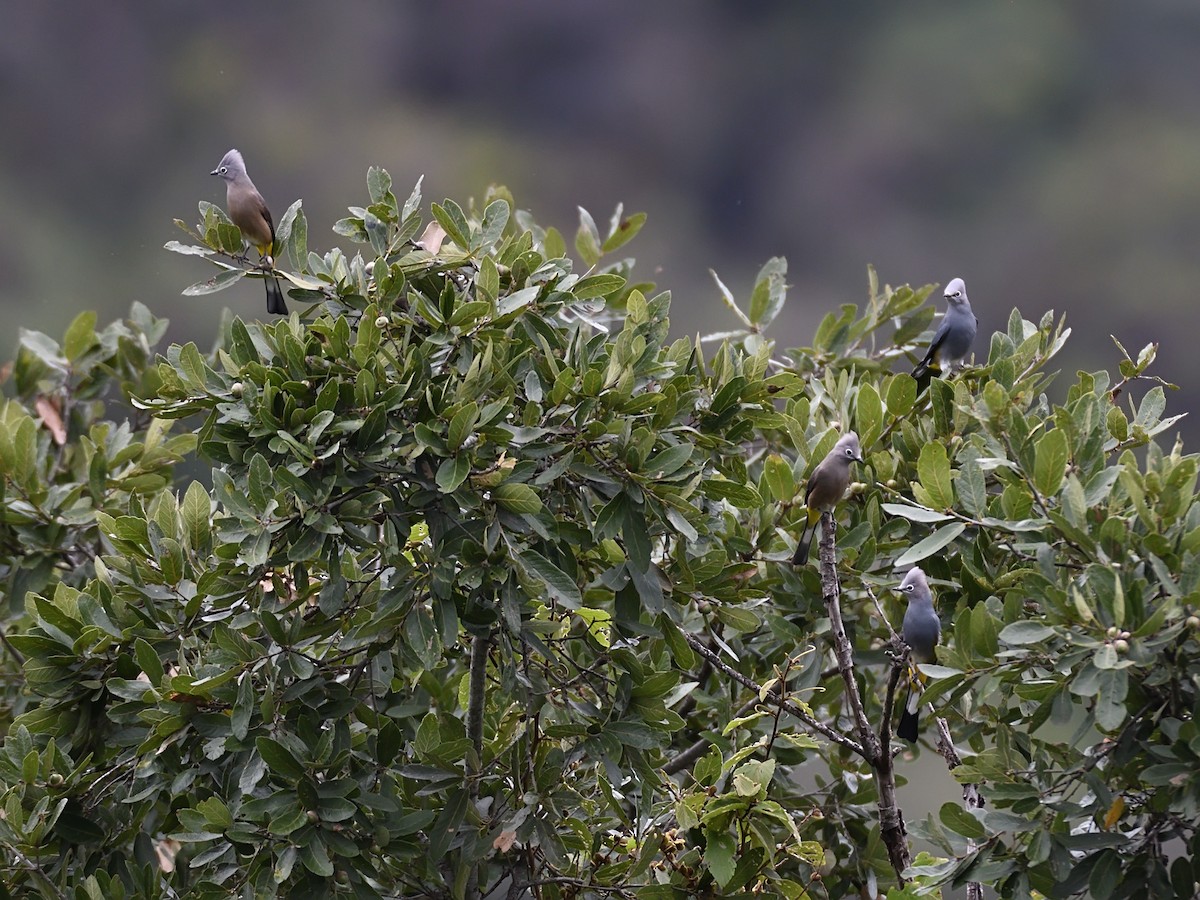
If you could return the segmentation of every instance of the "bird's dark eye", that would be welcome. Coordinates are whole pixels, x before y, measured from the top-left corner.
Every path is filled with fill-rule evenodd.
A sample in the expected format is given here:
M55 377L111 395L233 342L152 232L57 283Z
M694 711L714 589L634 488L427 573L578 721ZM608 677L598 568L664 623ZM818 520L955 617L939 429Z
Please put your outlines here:
M219 170L221 175L226 174L227 174L229 168L225 166L221 166Z
M910 584L905 586L904 590L911 593L914 589L914 585Z

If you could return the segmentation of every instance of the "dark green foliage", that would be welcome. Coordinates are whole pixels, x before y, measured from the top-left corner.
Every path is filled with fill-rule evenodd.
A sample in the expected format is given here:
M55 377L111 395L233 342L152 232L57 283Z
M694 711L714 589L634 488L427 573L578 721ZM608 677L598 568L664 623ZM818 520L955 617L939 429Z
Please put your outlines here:
M10 719L1 755L3 882L13 893L48 896L463 896L507 881L540 882L539 896L845 896L874 876L893 882L863 761L702 664L683 636L693 634L759 685L780 688L838 730L848 730L839 675L831 675L817 572L789 565L803 511L794 494L842 428L857 428L867 461L839 514L844 613L872 716L880 716L888 632L868 595L900 580L895 567L920 563L935 581L947 637L927 691L965 754L955 777L980 784L989 804L979 817L952 805L919 827L947 857L920 860L916 883L981 880L1007 895L1091 890L1096 896L1190 895L1199 791L1195 726L1200 525L1196 457L1161 450L1153 438L1170 427L1161 385L1126 406L1123 389L1144 379L1154 351L1122 362L1119 387L1104 373L1081 373L1060 407L1046 399L1047 365L1068 336L1049 312L1035 325L1014 312L983 365L918 393L905 368L930 320L929 289L870 287L866 306L845 305L785 367L764 332L785 301L786 263L765 264L746 308L720 286L742 329L712 346L668 338L669 296L632 282L632 260L607 263L645 218L617 213L604 231L585 213L573 246L589 268L578 272L559 233L538 227L499 189L479 209L433 205L447 242L432 253L410 243L422 228L419 193L400 206L385 171L370 171L370 203L336 225L375 259L308 252L304 212L294 205L278 229L294 297L312 309L265 325L230 319L213 354L178 345L150 362L162 325L143 311L99 334L84 314L59 345L27 335L0 428ZM212 467L211 490L171 470L193 450L192 436L167 437L172 419L196 428L199 455ZM484 653L482 705L469 710L471 643ZM221 256L221 221L202 208L203 256ZM57 397L66 439L56 444L38 404ZM671 763L700 737L710 742L685 766ZM1168 868L1162 845L1178 838L1185 852ZM25 685L14 680L14 650L24 657Z

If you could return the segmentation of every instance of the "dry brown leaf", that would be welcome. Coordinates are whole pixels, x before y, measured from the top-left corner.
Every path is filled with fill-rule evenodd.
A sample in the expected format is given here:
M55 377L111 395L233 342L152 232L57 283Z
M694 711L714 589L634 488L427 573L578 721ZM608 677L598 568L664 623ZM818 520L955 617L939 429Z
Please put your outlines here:
M516 837L515 831L505 830L500 833L493 841L493 848L498 850L502 853L507 852L511 848L515 841Z
M172 873L175 869L175 858L181 847L181 843L171 838L167 838L160 841L154 841L154 848L160 869L163 873Z
M432 254L437 254L447 235L445 231L436 220L428 224L420 237L414 244Z
M55 398L40 395L35 402L35 408L42 422L51 433L54 441L59 446L63 446L67 438L61 415L60 402Z

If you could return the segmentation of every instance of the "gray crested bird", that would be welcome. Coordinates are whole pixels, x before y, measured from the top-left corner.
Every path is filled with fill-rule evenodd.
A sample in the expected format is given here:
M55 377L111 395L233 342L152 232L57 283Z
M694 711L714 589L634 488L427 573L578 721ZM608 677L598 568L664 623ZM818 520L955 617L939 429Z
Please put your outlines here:
M922 568L913 567L905 576L898 590L907 597L907 607L903 618L902 635L916 663L936 663L936 648L940 640L941 624L933 605L933 596ZM922 691L915 677L910 680L905 702L896 731L899 738L916 743L919 734L918 721Z
M940 325L929 345L925 356L912 371L912 375L917 381L918 395L927 388L931 378L965 360L969 354L977 333L978 321L971 308L965 288L965 284L961 278L954 278L946 286L944 293L947 309Z
M863 463L858 435L852 431L841 437L821 462L815 467L806 484L804 497L807 513L805 525L792 560L793 565L805 565L808 559L812 537L821 512L832 509L842 498L850 482L850 465L855 462Z
M269 266L273 266L275 232L270 212L263 198L247 174L241 152L232 148L225 155L218 166L210 174L220 176L226 185L227 194L226 198L229 217ZM268 314L287 315L287 308L278 280L269 274L264 280L266 289Z

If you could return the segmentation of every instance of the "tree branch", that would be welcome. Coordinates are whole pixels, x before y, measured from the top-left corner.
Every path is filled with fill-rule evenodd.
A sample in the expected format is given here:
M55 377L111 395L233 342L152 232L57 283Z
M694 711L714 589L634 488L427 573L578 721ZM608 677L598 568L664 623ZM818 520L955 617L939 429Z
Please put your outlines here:
M942 717L936 717L936 724L938 731L937 751L942 755L951 771L961 765L962 761L953 744L946 719ZM975 783L963 784L963 797L964 805L968 811L983 808L985 800ZM981 882L969 882L967 886L967 900L983 900L983 892ZM973 852L977 845L973 839L967 838L967 854Z
M469 800L473 808L479 796L479 778L483 764L483 715L485 699L486 673L490 642L490 634L475 634L472 638L470 659L468 704L466 724L466 732L472 743L474 750L473 758L468 754L467 769ZM479 896L479 865L473 864L467 880L465 895L472 898Z
M751 690L765 701L767 698L804 723L807 727L846 749L866 759L864 749L859 743L817 720L803 708L789 700L785 699L779 691L773 688L767 690L764 695L762 686L726 664L711 650L692 634L683 633L684 638L692 648L719 671Z
M832 510L822 513L822 532L819 548L819 563L823 597L830 621L834 652L844 684L848 703L864 750L863 757L875 771L878 791L878 807L881 837L887 849L889 858L901 886L905 883L903 872L911 862L903 817L897 803L893 756L875 733L866 715L862 697L854 671L853 648L846 634L840 607L840 583L837 572L836 541L836 524ZM889 700L894 704L895 686L900 672L895 671L890 679ZM888 735L890 731L890 714L880 726L881 735Z
M880 753L878 742L866 714L861 695L854 673L853 649L846 634L840 608L840 582L837 575L835 534L836 524L832 511L824 511L822 515L819 561L822 595L829 616L836 660L845 686L847 699L859 738L864 748L867 761L873 764Z

